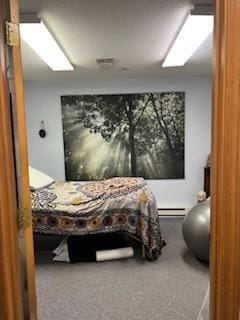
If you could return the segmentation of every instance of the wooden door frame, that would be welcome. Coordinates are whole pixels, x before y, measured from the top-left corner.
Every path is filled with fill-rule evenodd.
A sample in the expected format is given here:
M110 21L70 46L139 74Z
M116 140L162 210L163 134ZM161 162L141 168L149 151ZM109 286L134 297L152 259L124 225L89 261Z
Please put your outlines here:
M2 148L0 154L0 196L1 200L0 213L0 254L0 284L1 292L4 292L5 301L0 298L0 314L7 314L3 318L9 320L16 319L23 320L23 281L21 274L23 268L26 275L27 283L24 283L27 287L27 302L25 299L25 308L28 314L28 319L33 320L37 319L35 277L35 267L32 222L30 214L30 225L23 229L24 249L24 261L20 272L19 245L17 222L17 214L18 206L25 211L31 211L31 202L29 185L27 141L23 77L21 51L20 46L14 46L10 47L6 50L5 28L5 22L2 15L0 21L1 34L0 41L0 63L1 67L0 74L0 145ZM18 0L0 0L0 13L3 6L7 7L8 21L15 24L19 24L19 5ZM10 82L11 90L9 89L9 82L7 78L7 71L10 71L13 78ZM6 64L6 51L10 52L8 58L8 67ZM12 120L11 112L11 108L13 108L14 115ZM18 203L16 200L16 190L18 190ZM8 257L4 256L6 250L8 250ZM11 92L12 104L10 105L10 93ZM12 138L13 127L15 139Z
M210 265L211 283L211 305L210 310L211 320L239 320L239 301L240 283L238 273L240 265L240 141L240 45L239 39L240 21L240 0L216 0L215 39L214 87L213 96L212 147L212 180L211 193L212 197L211 232L211 261ZM16 203L12 196L12 189L15 183L14 174L13 151L13 142L11 136L11 124L9 120L9 107L5 57L2 52L4 31L1 23L0 51L0 144L5 152L0 152L0 270L0 286L4 293L0 300L0 310L6 320L22 320L22 305L19 275L19 266L16 224L14 217L16 208ZM18 69L15 65L15 76L18 80L17 94L21 101L20 109L18 111L18 130L22 131L21 147L23 148L21 168L26 175L22 187L25 191L24 200L27 207L29 203L28 175L26 167L27 155L26 129L24 105L23 85L21 81L21 57L19 48L12 51L20 65ZM10 0L15 7L11 14L13 21L18 22L18 0ZM31 261L29 267L29 274L28 281L34 282L31 266L35 261ZM26 241L32 242L32 229L28 228ZM33 305L31 319L35 319L36 311L35 304ZM30 293L33 303L35 298L34 284Z
M15 176L14 155L14 151L12 136L12 130L10 101L10 97L7 76L7 70L5 40L4 20L5 18L3 14L4 10L3 2L0 0L0 144L1 148L0 155L0 289L0 314L2 319L15 320L23 320L22 284L20 260L18 243L17 216L16 181Z
M17 143L16 162L16 166L18 178L17 181L18 193L18 197L21 208L31 211L31 198L29 184L28 157L28 148L27 135L26 122L25 99L25 95L23 79L23 72L21 52L21 44L18 46L13 46L11 52L11 57L13 77L14 81L12 81L13 86L14 124ZM36 290L35 277L35 265L34 244L32 222L32 216L30 215L29 219L30 224L25 228L23 232L25 248L24 252L25 256L25 268L27 283L28 302L29 320L37 320ZM8 0L10 5L10 20L15 24L19 24L19 0Z
M216 7L215 30L215 52L214 75L213 98L212 143L211 196L211 257L210 266L211 302L210 311L212 320L235 320L239 319L239 306L240 298L239 293L240 285L239 281L240 253L240 138L240 42L239 38L240 24L240 0L216 0Z

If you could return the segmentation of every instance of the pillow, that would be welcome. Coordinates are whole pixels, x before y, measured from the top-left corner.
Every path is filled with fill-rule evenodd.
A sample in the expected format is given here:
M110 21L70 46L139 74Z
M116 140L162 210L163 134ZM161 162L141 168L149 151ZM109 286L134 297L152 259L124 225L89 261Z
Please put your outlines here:
M29 178L30 188L33 190L38 190L44 188L48 186L54 182L54 179L38 170L33 168L29 166Z

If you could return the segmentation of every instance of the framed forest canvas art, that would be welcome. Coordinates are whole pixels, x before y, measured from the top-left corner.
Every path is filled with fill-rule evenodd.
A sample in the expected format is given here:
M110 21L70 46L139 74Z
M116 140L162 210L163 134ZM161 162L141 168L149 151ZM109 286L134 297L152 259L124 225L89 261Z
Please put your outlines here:
M149 179L184 179L184 148L185 92L161 92L159 93L122 94L100 95L70 95L61 97L63 129L65 160L66 180L81 180L86 181L103 179L115 176L139 176Z

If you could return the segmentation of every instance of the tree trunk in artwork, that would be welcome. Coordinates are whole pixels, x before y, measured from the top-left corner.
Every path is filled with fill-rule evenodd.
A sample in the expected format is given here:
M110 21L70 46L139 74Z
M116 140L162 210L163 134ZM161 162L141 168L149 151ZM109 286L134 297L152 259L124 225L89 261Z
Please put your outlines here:
M162 131L166 139L166 141L169 151L171 154L174 160L177 161L177 157L169 135L167 127L165 123L162 115L160 116L157 109L153 96L152 97L152 103L157 120L159 124L160 128Z
M137 176L136 159L135 145L134 136L134 129L133 125L130 125L129 130L129 141L131 153L131 172L132 176Z
M129 140L129 144L131 156L131 175L135 177L136 175L137 177L137 166L136 159L135 140L134 138L135 128L133 116L133 105L131 97L127 97L127 98L125 101L125 106L126 114L128 119L129 127L129 137L128 135Z

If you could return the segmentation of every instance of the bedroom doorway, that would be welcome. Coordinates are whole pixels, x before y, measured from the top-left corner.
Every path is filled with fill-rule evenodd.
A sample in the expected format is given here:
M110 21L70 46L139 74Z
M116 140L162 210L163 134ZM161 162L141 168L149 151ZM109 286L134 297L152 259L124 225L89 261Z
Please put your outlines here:
M240 45L238 41L237 32L240 28L240 4L233 0L218 0L216 4L215 40L216 46L214 77L215 79L213 109L212 182L211 275L211 320L223 320L230 319L237 320L239 316L239 281L238 277L239 263L239 247L240 221L238 215L240 210L239 195L240 178L239 159L240 150L239 139L239 124L240 112L238 103L239 99L239 77ZM23 82L20 50L18 44L9 46L7 51L4 35L5 25L5 17L1 14L0 62L2 67L0 74L0 108L2 124L0 132L0 141L6 153L2 152L0 160L1 186L2 194L0 217L0 237L5 240L0 242L1 274L0 283L4 293L0 303L1 309L4 319L13 320L22 319L22 300L23 294L20 289L22 285L20 278L15 275L19 273L19 263L18 240L16 236L16 224L14 218L15 211L20 206L25 214L23 223L27 277L28 305L27 311L30 320L37 319L36 308L33 240L31 222L28 226L29 218L30 198L28 180L28 169L25 112L23 93ZM9 175L13 186L16 171L13 161L13 146L15 142L11 136L11 119L5 115L10 111L9 91L14 95L13 104L15 108L15 123L18 142L17 155L18 196L20 205L12 202L11 193L14 189L9 183ZM0 0L1 8L0 13L5 12L8 20L17 24L19 17L18 0L4 1ZM8 79L7 70L6 53L9 49L10 53L9 59L13 72L13 82L10 91L7 83ZM9 219L6 219L6 212L9 212ZM10 9L10 14L8 17L8 5Z

